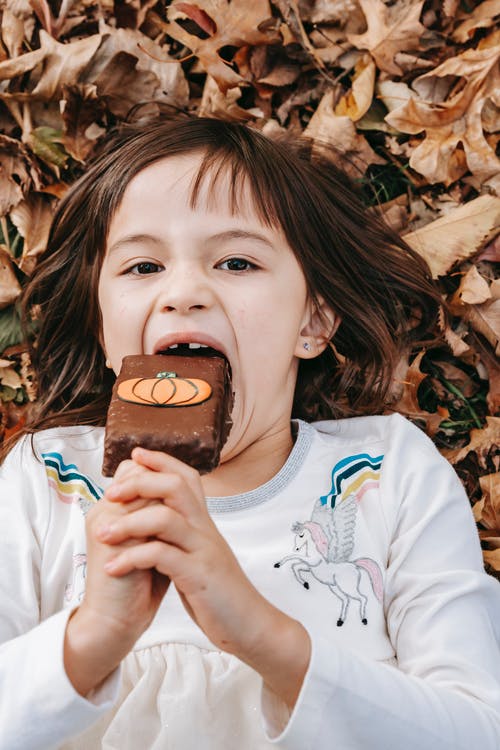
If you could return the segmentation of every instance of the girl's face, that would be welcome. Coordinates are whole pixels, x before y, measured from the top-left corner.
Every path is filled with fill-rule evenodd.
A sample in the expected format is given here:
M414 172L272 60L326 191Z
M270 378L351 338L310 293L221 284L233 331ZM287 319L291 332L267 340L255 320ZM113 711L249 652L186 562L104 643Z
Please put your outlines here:
M190 208L191 185L200 163L199 154L164 159L146 168L129 183L121 203L111 222L99 283L99 297L105 353L115 373L119 372L123 356L131 354L154 354L180 342L206 344L224 353L231 365L235 399L232 430L222 456L223 461L236 455L245 447L289 423L299 357L314 357L324 348L313 335L318 329L312 322L314 315L301 268L281 231L263 225L255 213L249 193L240 200L245 212L231 215L224 179L218 183L216 199L206 203L211 181L204 181L196 209ZM304 349L305 340L311 344L311 351Z

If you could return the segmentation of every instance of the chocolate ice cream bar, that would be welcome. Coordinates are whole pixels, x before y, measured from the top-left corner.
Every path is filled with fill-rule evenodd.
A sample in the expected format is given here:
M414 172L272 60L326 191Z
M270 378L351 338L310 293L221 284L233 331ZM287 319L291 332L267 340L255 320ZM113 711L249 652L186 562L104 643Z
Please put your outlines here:
M222 448L227 439L232 424L230 416L233 402L229 364L223 356L198 354L199 350L190 350L191 354L165 355L133 355L124 358L121 371L114 385L107 417L104 448L103 472L104 476L113 476L119 463L130 457L132 449L137 446L165 452L189 464L201 473L208 473L218 465Z

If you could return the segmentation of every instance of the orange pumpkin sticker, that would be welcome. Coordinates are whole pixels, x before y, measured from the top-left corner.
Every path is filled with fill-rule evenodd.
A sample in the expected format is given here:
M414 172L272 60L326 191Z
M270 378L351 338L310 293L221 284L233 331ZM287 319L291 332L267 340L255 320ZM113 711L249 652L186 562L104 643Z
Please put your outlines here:
M190 379L177 377L176 372L160 372L153 378L136 378L125 380L118 385L117 392L118 398L127 402L145 405L170 407L175 406L189 406L202 403L210 398L212 391L210 384L200 379Z

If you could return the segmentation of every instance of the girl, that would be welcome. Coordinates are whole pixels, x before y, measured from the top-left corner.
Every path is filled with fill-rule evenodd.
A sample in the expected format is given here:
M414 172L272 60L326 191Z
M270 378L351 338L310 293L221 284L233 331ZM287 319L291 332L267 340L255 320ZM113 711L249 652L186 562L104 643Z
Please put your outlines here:
M62 201L54 221L47 253L26 295L26 310L39 309L40 327L34 359L40 395L37 416L4 461L1 477L0 747L4 750L59 747L116 750L146 748L183 750L340 749L497 750L500 740L499 584L483 572L479 545L468 501L453 470L418 429L398 415L380 416L399 357L431 328L439 300L422 261L393 233L369 216L331 165L240 125L196 119L127 128ZM101 475L104 426L111 385L125 355L157 352L179 344L209 345L230 361L234 393L233 425L218 468L204 477L169 455L137 448L110 481Z

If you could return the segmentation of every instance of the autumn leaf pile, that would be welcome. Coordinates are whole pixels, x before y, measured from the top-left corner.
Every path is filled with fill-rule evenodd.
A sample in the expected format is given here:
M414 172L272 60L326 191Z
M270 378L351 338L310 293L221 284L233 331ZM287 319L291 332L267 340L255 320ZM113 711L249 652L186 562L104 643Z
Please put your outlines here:
M443 343L401 364L395 381L393 406L421 426L455 466L468 491L483 542L485 561L490 572L500 571L500 367L500 281L495 274L500 255L500 3L496 0L227 0L61 0L3 0L0 31L0 438L17 429L36 395L26 344L22 339L16 302L45 245L51 216L57 201L82 171L103 135L117 122L169 106L182 111L243 121L271 135L283 128L335 146L340 164L360 186L370 210L379 212L427 260L452 316L442 316L439 334Z

